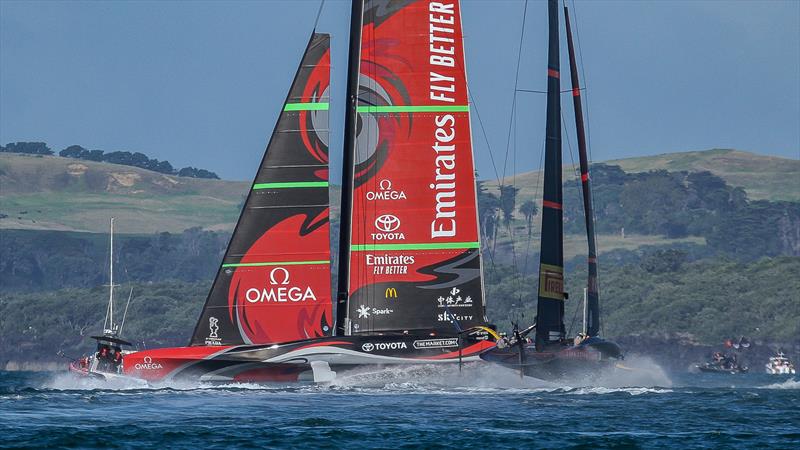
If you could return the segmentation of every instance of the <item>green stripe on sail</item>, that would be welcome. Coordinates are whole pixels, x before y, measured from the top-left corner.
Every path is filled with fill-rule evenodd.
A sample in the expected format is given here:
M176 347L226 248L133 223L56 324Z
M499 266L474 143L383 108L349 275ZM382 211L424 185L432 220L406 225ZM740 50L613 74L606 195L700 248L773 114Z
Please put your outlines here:
M447 243L427 243L379 244L351 245L351 251L371 251L394 250L407 250L450 249L474 249L479 248L479 242L451 242Z
M469 105L421 105L417 106L409 105L400 105L398 106L357 106L357 112L378 113L407 112L413 113L420 112L469 112Z
M326 102L324 103L321 102L317 103L308 102L310 103L289 103L285 104L284 111L298 111L321 110L329 110L329 103Z
M240 263L236 263L222 264L222 268L237 267L255 267L270 266L309 265L328 264L331 262L328 260L319 260L315 261L290 261L268 262Z
M329 183L325 181L319 182L282 182L264 183L260 183L254 184L253 188L254 190L265 189L272 189L295 188L307 188L328 187Z

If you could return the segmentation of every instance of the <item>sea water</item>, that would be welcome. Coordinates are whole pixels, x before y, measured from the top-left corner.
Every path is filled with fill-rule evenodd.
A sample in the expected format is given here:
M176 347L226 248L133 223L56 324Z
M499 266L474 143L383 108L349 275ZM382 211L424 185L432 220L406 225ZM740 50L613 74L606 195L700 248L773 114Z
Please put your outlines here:
M336 381L326 384L276 384L272 385L179 383L143 387L136 383L109 384L75 378L65 373L0 372L0 447L15 448L42 447L193 448L486 448L800 448L800 378L759 374L728 375L708 374L665 374L654 369L644 374L620 370L600 380L551 383L520 377L512 371L487 364L467 365L461 372L454 366L411 366L340 373Z

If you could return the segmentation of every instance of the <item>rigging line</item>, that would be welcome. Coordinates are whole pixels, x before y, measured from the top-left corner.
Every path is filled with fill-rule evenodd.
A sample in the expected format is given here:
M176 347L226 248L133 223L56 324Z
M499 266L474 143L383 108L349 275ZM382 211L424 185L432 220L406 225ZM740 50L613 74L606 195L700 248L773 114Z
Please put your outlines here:
M468 79L466 83L468 97L471 104L470 114L474 108L475 115L478 121L485 142L497 183L498 189L502 186L494 157L494 152L488 139L488 135L481 117L478 104L473 94ZM487 246L487 255L488 253L492 269L495 269L494 250L493 246L490 250ZM478 201L479 189L477 177L476 178L476 202ZM457 62L461 70L465 71L465 67L461 65L461 61L457 59ZM483 220L479 220L479 230L484 228ZM462 35L462 41L466 41L467 37ZM489 240L489 235L485 234L484 236ZM473 156L474 154L474 142L473 144Z
M467 93L470 104L474 106L474 108L470 108L470 114L474 110L479 123L484 140L488 150L494 173L498 183L498 187L501 185L500 178L494 158L493 153L494 153L488 139L488 134L487 134L480 114L478 105L473 94L470 85L469 80L466 80ZM456 62L459 66L459 69L466 73L466 70L457 57ZM463 47L466 47L466 41L468 37L462 35ZM474 142L473 144L473 154L474 152Z
M568 329L567 330L566 336L570 336L572 334L571 331L575 323L577 316L578 311L581 306L581 302L576 302L576 305L574 313Z
M546 139L544 139L541 144L540 151L539 167L540 169L537 173L536 177L536 181L534 185L534 189L538 188L543 170L542 168L543 164L545 145ZM525 262L523 266L523 273L527 272L528 262L530 254L530 249L532 241L532 233L529 233L527 242L526 247L526 255Z
M474 107L475 113L488 150L491 163L499 186L500 186L500 178L495 161L493 156L493 152L482 120L478 109L478 105L473 96L471 90L467 85L467 90L470 101Z
M575 162L573 151L569 137L569 133L564 133L569 151L570 158L572 162L572 170L574 178L573 178L577 187L576 193L578 201L575 203L580 203L581 199L582 188L580 178L578 175L579 173L579 169ZM561 114L562 126L566 132L567 130L567 125L562 110Z
M325 3L325 0L321 0L319 8L317 13L316 16L313 28L315 32Z
M516 112L516 105L514 105L514 113L512 114L513 122L513 139L514 143L513 147L512 168L513 173L512 178L511 189L516 189L516 167L517 145L518 116ZM513 218L513 208L509 215L509 219L506 225L510 238L510 243L512 258L513 271L519 275L519 268L517 262L517 258L515 244L515 239L512 222ZM520 291L522 282L521 277L517 275L516 280L518 296L518 300L521 302L522 298ZM513 195L516 204L516 191Z
M524 4L522 25L520 35L518 47L518 56L516 64L515 78L513 95L512 96L511 115L509 119L506 148L504 158L502 177L502 181L498 178L498 183L502 213L503 197L503 187L506 175L507 165L510 148L512 128L515 122L516 108L516 92L518 85L522 49L523 45L528 2L526 0ZM496 242L497 228L496 224L494 230L495 238L493 241L492 252L496 251ZM511 243L513 252L513 236L509 231L509 235L512 239ZM511 224L507 224L508 229Z
M475 115L477 119L487 148L497 184L498 191L502 191L502 184L501 180L494 157L494 152L488 139L488 135L481 117L478 104L474 96L467 79L467 94L471 105L470 112L474 109ZM492 269L495 270L495 261L494 256L496 239L497 219L492 219L493 226L492 240L492 244L491 248L487 246L487 252ZM483 220L479 220L479 229L484 229L485 224ZM465 69L457 59L460 69L465 71ZM476 198L479 193L478 185L476 184ZM487 240L490 238L489 234L484 234ZM463 35L462 40L466 41L467 37ZM476 183L479 181L476 176ZM474 153L474 144L473 146L473 155Z
M516 91L518 87L519 73L524 36L527 13L528 0L525 0L523 14L522 26L519 40L518 55L515 74L514 89L512 99L512 116L509 121L509 124L507 140L503 169L503 178L505 178L511 135L512 126L514 118L516 101Z
M129 306L131 302L133 289L133 286L131 286L128 299L126 305L123 315L122 321L119 328L118 333L119 336L122 336L122 332L125 322Z

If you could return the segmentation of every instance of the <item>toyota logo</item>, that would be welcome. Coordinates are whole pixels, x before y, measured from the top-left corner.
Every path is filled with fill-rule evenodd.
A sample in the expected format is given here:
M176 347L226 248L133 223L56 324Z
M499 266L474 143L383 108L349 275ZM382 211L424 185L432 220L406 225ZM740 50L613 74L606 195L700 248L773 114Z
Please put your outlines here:
M392 232L396 230L400 227L400 220L394 215L385 214L376 218L374 223L375 227L379 230L387 233Z
M362 349L367 352L371 352L374 348L374 345L371 343L366 343L362 345Z

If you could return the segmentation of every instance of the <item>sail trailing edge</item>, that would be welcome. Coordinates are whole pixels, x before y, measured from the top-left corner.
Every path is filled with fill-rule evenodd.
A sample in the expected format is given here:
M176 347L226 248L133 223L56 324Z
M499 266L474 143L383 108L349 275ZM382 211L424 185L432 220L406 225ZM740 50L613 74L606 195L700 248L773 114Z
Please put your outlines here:
M194 332L189 345L227 345L275 343L331 335L333 321L330 287L330 269L328 171L330 56L330 35L314 33L309 42L274 130Z
M484 303L469 111L459 2L455 1L387 1L367 0L363 4L357 102L354 106L358 130L352 149L352 183L347 310L343 328L346 334L416 331L436 333L456 332L455 320L462 329L485 323Z
M579 156L585 220L588 243L588 262L586 334L590 336L597 336L600 331L600 321L596 238L594 228L594 217L586 138L582 108L581 93L568 9L565 3L564 10L573 100Z

